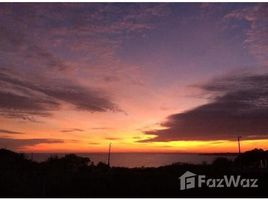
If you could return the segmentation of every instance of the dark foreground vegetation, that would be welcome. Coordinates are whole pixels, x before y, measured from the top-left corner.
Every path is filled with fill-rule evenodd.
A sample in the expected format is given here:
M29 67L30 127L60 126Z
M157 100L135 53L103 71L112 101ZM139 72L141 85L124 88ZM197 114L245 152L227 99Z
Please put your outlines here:
M0 149L0 197L268 197L268 170L267 166L268 156L268 152L258 149L246 152L240 155L233 161L223 158L218 158L211 164L202 164L198 165L178 163L166 166L155 168L128 168L110 167L103 163L95 165L87 158L81 157L71 154L61 158L53 157L42 163L38 163L25 158L24 154L20 154L4 149ZM209 177L220 178L224 175L240 175L245 178L251 178L258 179L258 188L245 188L241 187L235 188L210 188L206 187L184 190L180 190L179 177L186 171L190 171L199 175L203 174Z

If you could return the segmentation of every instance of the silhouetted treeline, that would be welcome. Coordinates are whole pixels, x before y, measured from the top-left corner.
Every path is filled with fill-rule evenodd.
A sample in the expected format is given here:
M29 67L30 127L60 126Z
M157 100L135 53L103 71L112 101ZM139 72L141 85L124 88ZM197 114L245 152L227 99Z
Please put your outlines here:
M66 155L63 157L52 157L44 162L38 163L26 158L23 154L19 154L5 149L0 149L0 197L268 197L268 168L267 164L268 158L268 152L260 149L256 149L243 153L233 160L229 160L224 157L219 157L211 164L203 164L197 165L193 164L177 163L165 166L154 168L134 168L110 167L103 163L94 164L89 158L80 157L73 154ZM221 177L224 175L239 175L250 178L258 178L258 188L197 188L181 191L179 187L179 182L178 177L182 175L186 171L190 171L199 175L203 174L209 177Z

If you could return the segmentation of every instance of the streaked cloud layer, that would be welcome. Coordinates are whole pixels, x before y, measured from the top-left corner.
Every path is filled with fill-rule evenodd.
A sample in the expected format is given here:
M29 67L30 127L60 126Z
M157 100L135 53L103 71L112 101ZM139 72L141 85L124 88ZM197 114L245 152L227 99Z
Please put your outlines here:
M7 134L24 134L21 132L19 132L11 130L0 129L0 133Z
M214 3L161 3L45 3L41 4L29 3L0 3L0 121L1 145L16 149L31 151L106 151L109 140L113 142L118 151L156 151L185 150L185 146L191 146L191 151L212 151L216 149L233 150L231 141L239 134L248 141L246 149L261 140L267 140L265 119L268 115L267 104L268 71L267 66L267 28L267 4L255 3L248 4Z
M31 82L20 77L4 71L5 72L0 73L1 90L0 92L1 96L0 103L0 112L4 115L11 117L19 117L26 118L33 115L46 116L50 116L50 111L59 110L61 102L69 103L79 110L94 111L102 112L103 111L112 110L117 111L116 105L112 103L108 97L104 97L102 93L99 91L83 87L73 83L69 80L61 80L59 79L53 82L52 81L48 82Z
M146 141L163 141L186 140L235 140L237 136L241 136L245 139L262 139L268 137L267 129L268 129L267 121L268 113L268 74L246 74L241 74L214 80L200 87L206 92L210 94L210 103L206 104L185 112L172 115L168 117L166 122L162 123L163 128L165 129L148 131L145 133L156 135L156 137Z
M38 139L20 139L4 138L0 138L0 144L2 147L6 147L14 149L21 149L22 147L35 145L43 143L42 144L60 143L64 142L61 140L46 139L42 138Z

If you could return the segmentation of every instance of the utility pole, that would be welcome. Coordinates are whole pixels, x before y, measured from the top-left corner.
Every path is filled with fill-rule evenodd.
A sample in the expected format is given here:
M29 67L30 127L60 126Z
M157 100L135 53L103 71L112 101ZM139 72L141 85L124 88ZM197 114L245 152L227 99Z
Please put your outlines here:
M110 168L110 161L111 147L111 143L109 143L109 147L108 156L108 162L107 163Z
M238 136L238 141L237 139L238 143L238 152L240 156L241 151L240 144L240 140L241 136Z

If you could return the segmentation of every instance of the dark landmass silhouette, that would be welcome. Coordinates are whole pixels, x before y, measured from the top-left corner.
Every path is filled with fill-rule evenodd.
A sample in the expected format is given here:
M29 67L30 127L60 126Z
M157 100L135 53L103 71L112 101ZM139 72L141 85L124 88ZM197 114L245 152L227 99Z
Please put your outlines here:
M26 158L24 154L20 154L6 149L0 149L0 197L268 197L268 152L261 149L256 149L240 154L233 160L229 160L224 157L219 157L214 160L212 164L198 164L176 163L166 166L151 168L146 167L134 168L110 167L104 163L95 164L88 158L78 156L74 154L69 154L62 157L52 157L43 162L39 163ZM179 183L179 177L187 171L190 171L196 174L214 178L221 178L225 175L240 175L241 177L258 179L258 188L253 188L234 187L226 188L210 188L206 187L180 190Z

